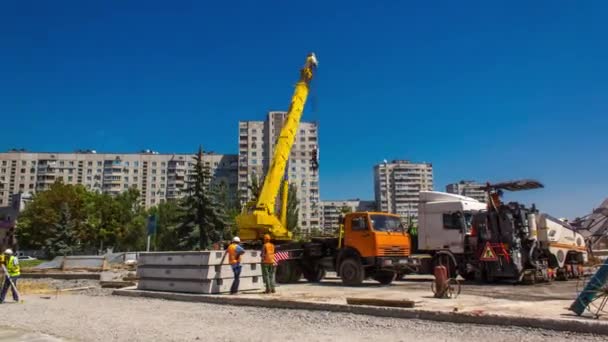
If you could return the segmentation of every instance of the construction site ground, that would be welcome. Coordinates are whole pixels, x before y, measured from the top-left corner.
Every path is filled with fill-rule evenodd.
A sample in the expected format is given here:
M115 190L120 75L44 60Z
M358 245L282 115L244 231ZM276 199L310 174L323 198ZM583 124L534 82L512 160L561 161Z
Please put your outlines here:
M532 286L463 284L461 295L455 299L434 299L430 289L430 278L414 277L405 281L398 281L389 286L381 286L370 280L360 287L343 287L337 278L331 276L318 284L302 283L278 286L276 294L244 293L236 296L220 295L188 295L195 298L215 299L219 302L233 305L173 301L149 298L135 298L112 295L112 289L101 289L98 282L91 280L23 279L24 302L16 304L9 302L0 306L1 323L0 330L11 331L6 337L22 333L25 341L47 340L52 337L69 340L94 341L152 340L165 341L205 340L234 341L238 340L267 341L270 333L273 339L321 341L349 340L357 341L381 339L391 341L415 339L419 341L488 341L488 335L494 341L572 341L606 341L606 335L594 334L592 329L585 333L502 326L493 315L536 318L543 317L553 320L580 320L597 324L608 324L606 320L595 320L588 318L574 318L566 309L576 294L576 281L541 284ZM408 299L416 302L415 309L395 309L466 313L490 318L495 325L464 324L377 316L371 311L367 315L319 310L281 309L240 305L232 300L258 300L268 302L287 302L316 303L346 306L346 297L390 299ZM123 292L138 293L133 290L118 290ZM80 289L75 291L61 290Z

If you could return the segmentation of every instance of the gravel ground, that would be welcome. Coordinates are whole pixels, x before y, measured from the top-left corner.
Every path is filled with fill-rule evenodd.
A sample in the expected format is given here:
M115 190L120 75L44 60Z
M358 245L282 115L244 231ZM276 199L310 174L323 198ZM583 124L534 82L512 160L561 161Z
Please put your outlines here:
M264 341L273 340L300 341L410 341L414 339L418 342L447 341L488 342L513 341L606 341L606 337L531 329L468 325L412 320L384 318L349 314L294 310L275 310L263 308L240 307L195 303L177 302L151 299L108 296L66 295L45 299L33 295L25 297L25 304L10 304L0 305L1 325L82 341L190 341L194 340L209 341Z

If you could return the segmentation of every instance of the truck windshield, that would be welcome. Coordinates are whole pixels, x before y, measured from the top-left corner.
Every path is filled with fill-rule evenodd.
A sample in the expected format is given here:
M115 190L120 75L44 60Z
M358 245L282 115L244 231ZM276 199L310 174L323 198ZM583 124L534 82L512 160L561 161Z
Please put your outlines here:
M403 232L403 226L399 218L391 216L383 215L371 215L371 219L373 230L383 232Z

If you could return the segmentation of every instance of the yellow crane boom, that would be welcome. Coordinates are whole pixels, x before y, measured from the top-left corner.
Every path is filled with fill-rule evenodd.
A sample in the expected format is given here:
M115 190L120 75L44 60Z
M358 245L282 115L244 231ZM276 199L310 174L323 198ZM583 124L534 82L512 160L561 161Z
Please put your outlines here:
M272 160L267 173L257 202L247 203L242 212L236 219L237 226L241 240L248 241L261 239L264 234L269 233L274 240L291 240L291 234L287 229L281 219L277 218L275 207L277 197L279 193L287 164L297 132L309 91L309 86L318 63L315 55L312 53L307 56L306 62L300 73L300 78L296 85L283 127L277 140ZM283 205L282 211L287 206Z

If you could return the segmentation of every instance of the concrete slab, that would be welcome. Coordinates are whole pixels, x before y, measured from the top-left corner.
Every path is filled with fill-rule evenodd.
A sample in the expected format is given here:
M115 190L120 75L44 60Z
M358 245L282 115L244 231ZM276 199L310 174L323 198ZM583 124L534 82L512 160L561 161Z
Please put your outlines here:
M140 279L149 278L165 279L188 280L224 279L233 279L233 273L230 265L192 266L181 266L175 265L170 267L157 265L144 265L137 268L137 275ZM242 270L241 277L249 277L256 276L261 277L262 273L260 264L242 264Z
M215 279L195 281L187 280L155 279L144 279L139 281L137 289L141 290L162 291L184 293L213 294L228 293L232 284L232 279ZM262 277L246 277L240 279L240 284L239 289L243 291L254 290L259 290L262 286Z
M228 258L225 251L195 251L193 252L148 252L139 254L138 265L164 265L168 266L172 265L193 266L222 265L220 264L228 265ZM242 257L242 264L255 263L260 263L260 252L248 250Z

